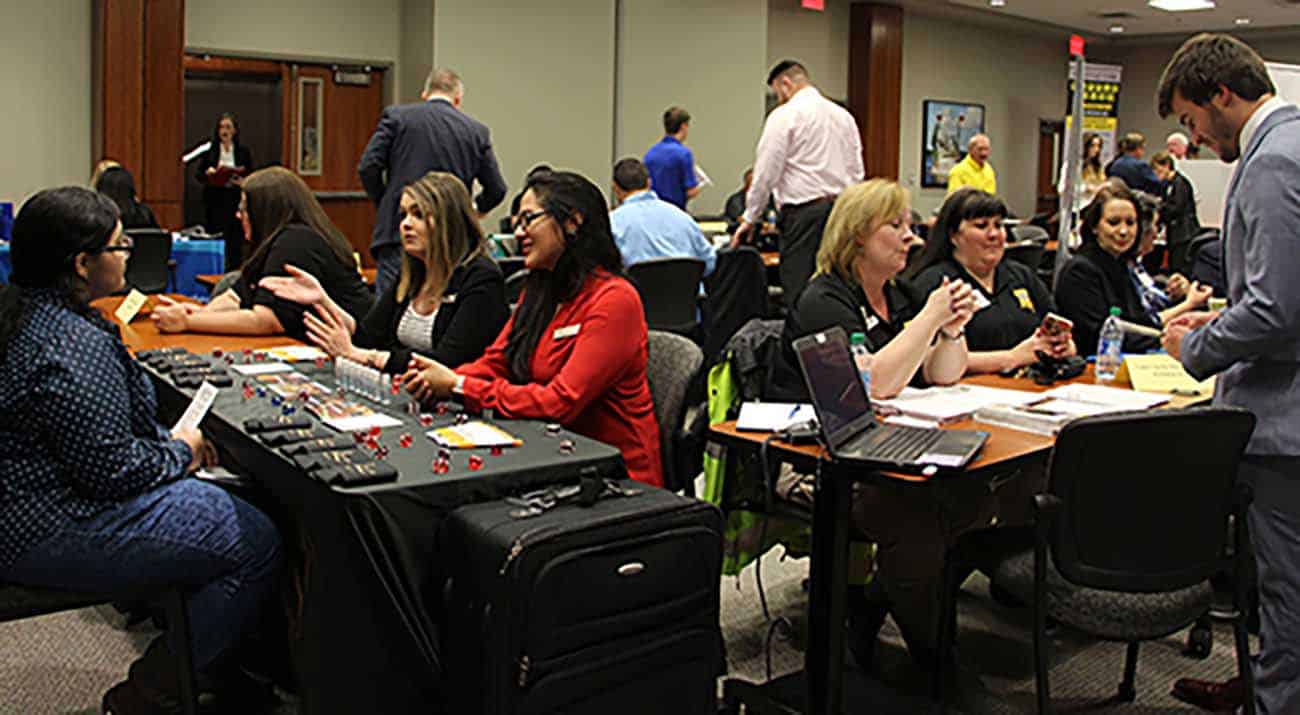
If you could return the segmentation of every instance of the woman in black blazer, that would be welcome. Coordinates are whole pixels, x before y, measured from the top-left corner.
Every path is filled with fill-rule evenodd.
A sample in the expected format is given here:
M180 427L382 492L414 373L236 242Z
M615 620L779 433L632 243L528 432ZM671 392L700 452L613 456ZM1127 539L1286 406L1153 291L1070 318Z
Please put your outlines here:
M242 251L244 238L242 224L236 215L238 208L243 177L252 171L253 162L250 150L239 143L238 121L233 113L223 113L219 117L214 129L210 147L199 159L196 170L196 178L203 187L203 198L205 209L205 227L210 231L221 231L225 244L225 266L227 271L233 270L242 263ZM223 168L237 172L227 181L223 181Z
M1147 313L1127 266L1136 256L1139 249L1139 226L1137 201L1131 190L1108 183L1082 212L1080 231L1082 246L1066 265L1056 282L1055 297L1060 312L1074 323L1073 332L1080 355L1095 355L1101 327L1112 307L1119 307L1121 320L1158 329L1158 323ZM1126 332L1123 341L1123 352L1146 352L1160 347L1160 338Z
M359 322L319 289L315 276L291 268L292 278L267 277L260 284L281 297L303 303L315 303L317 315L305 316L309 339L333 356L347 358L393 374L404 373L415 352L452 367L477 359L500 331L509 316L501 270L487 255L485 241L463 183L451 173L431 172L405 188L400 199L400 232L404 252L398 281L386 289L369 312Z

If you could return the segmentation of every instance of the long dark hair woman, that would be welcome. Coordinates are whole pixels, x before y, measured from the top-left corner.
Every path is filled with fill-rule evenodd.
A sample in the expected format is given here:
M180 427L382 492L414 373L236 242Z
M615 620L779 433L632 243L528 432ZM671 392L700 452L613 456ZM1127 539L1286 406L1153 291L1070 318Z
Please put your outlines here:
M253 158L249 149L240 143L238 121L234 114L227 112L219 116L213 130L210 147L200 158L196 167L196 178L203 187L203 198L205 210L205 226L208 230L221 232L224 237L226 269L231 271L242 262L244 236L242 224L236 215L240 197L240 187L246 175L253 170Z
M0 290L0 521L0 579L15 583L93 593L127 593L169 584L188 588L194 666L210 674L251 630L271 590L281 561L280 540L270 520L255 508L218 487L189 477L207 451L201 433L189 428L166 429L154 418L157 406L152 383L124 347L115 328L89 302L121 289L131 244L121 228L115 204L85 187L42 190L23 205L13 228L11 285ZM106 692L103 709L116 713L175 712L178 704L176 659L160 636L131 667L129 678Z
M406 186L399 200L399 226L403 251L398 281L386 289L366 316L358 322L329 297L314 276L295 267L287 267L291 277L268 276L259 283L282 298L316 306L316 314L303 317L309 339L333 356L340 356L392 373L405 372L414 352L424 355L452 368L479 357L499 332L509 316L502 271L487 254L485 238L481 230L466 187L456 176L443 172L432 172Z
M98 178L94 186L96 191L108 197L118 207L123 228L128 230L138 228L158 228L158 223L151 209L146 205L138 201L133 177L129 171L122 167L116 166L105 170Z
M247 230L253 251L241 267L241 276L232 289L215 297L202 309L190 303L155 307L151 317L161 331L256 335L287 334L299 339L307 338L302 316L309 306L277 297L271 290L258 286L264 276L287 276L292 266L316 276L331 299L351 315L363 315L370 309L371 295L358 273L350 244L332 223L308 187L295 173L281 167L270 167L251 174L244 183L239 211Z
M646 378L647 328L639 293L623 275L622 259L612 237L605 198L592 182L573 172L552 172L530 177L513 224L529 272L518 310L480 359L453 370L439 362L417 357L403 380L414 396L426 400L459 394L471 409L493 409L500 417L557 421L576 432L620 448L631 478L655 485L662 485L658 429Z

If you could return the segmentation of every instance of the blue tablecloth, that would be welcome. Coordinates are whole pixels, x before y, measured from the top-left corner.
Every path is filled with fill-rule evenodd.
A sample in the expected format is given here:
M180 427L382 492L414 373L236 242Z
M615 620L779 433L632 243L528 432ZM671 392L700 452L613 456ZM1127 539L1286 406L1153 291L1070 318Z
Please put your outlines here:
M204 300L209 296L208 289L197 282L196 276L203 274L219 274L224 272L224 242L220 240L186 240L178 239L173 241L171 255L176 264L175 285L170 287L171 291ZM1 242L0 247L0 282L7 283L12 269L10 257L10 247L8 242Z

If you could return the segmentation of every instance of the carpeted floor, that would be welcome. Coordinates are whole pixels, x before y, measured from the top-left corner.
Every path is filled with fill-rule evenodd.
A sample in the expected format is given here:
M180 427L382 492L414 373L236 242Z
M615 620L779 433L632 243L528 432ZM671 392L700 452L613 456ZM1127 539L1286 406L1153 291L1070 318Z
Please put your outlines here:
M102 692L124 676L128 664L152 637L150 630L121 631L121 618L108 608L95 608L0 625L0 714L96 713ZM1172 713L1193 711L1167 695L1172 681L1181 675L1223 680L1236 672L1229 628L1216 623L1214 651L1208 660L1198 661L1180 655L1185 631L1165 640L1143 646L1138 673L1138 701L1122 708L1109 701L1122 675L1123 644L1100 643L1066 632L1057 637L1057 653L1052 672L1053 702L1058 712ZM1034 709L1034 684L1027 609L1007 609L993 603L987 596L987 582L977 574L966 583L960 602L961 699L955 710L967 713L1025 713ZM731 676L754 681L765 680L767 669L764 643L770 629L762 614L751 568L737 579L724 578L722 590L722 625L727 644ZM765 590L772 617L789 619L793 629L778 628L771 642L771 672L776 677L802 668L806 596L800 583L807 577L808 560L780 560L778 549L762 561ZM911 665L894 624L887 621L877 653L877 670L865 683L878 713L915 713L931 711L922 674ZM292 715L298 708L286 701L275 715Z

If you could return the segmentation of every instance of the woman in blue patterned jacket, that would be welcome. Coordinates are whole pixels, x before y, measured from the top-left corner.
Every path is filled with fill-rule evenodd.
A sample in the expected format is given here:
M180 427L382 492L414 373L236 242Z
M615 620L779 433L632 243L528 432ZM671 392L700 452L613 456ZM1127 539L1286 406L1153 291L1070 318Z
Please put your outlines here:
M189 477L199 462L204 438L194 429L167 430L155 421L156 398L149 379L127 352L115 328L89 304L122 288L130 245L112 201L85 189L71 187L41 191L24 204L13 226L11 284L0 293L0 524L0 581L111 595L171 584L188 587L194 666L209 673L255 623L281 565L281 546L275 527L263 513L222 489ZM161 637L131 667L128 679L106 692L103 708L116 714L174 712L178 707L175 661Z

